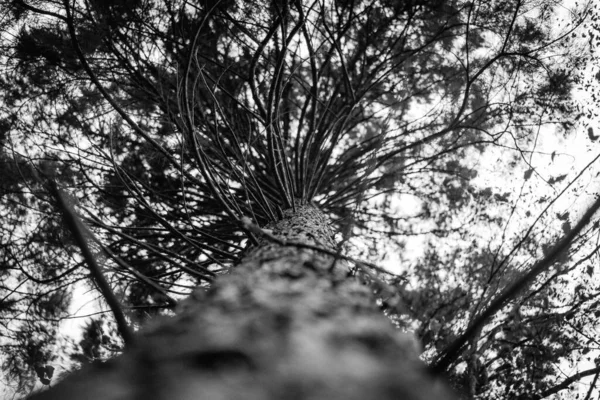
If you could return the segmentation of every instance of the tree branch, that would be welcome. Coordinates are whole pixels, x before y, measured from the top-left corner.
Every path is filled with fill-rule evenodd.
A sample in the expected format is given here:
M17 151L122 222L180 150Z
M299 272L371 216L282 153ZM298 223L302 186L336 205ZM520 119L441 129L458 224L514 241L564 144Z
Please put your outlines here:
M63 215L63 219L80 249L84 258L87 263L93 279L107 302L115 318L118 330L126 344L133 343L133 334L128 325L122 309L102 271L90 249L85 238L86 228L66 200L54 180L50 180L49 187L49 191L56 200L59 207Z
M545 391L540 394L533 397L534 400L539 400L545 398L562 390L566 389L573 383L579 380L584 377L600 373L600 365L598 367L586 370L573 375L563 381L559 384Z
M516 296L540 274L548 269L563 253L567 251L574 239L590 221L592 216L600 209L600 197L599 197L586 212L572 230L557 242L543 259L534 264L530 271L523 276L518 278L508 287L491 303L489 307L480 314L461 336L448 346L445 350L441 352L435 363L431 368L434 373L440 373L446 370L449 365L453 362L461 349L474 334L485 324L486 320L492 316L504 306L508 301Z

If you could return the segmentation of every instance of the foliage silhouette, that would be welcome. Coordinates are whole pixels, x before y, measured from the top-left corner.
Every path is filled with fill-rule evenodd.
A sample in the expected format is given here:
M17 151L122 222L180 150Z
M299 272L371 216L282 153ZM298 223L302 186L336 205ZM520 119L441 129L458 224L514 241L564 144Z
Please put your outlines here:
M85 284L100 296L60 215L61 210L41 175L46 174L73 198L74 207L98 240L90 244L129 320L136 328L147 319L170 312L173 298L181 299L197 286L208 287L215 277L231 270L249 245L260 239L244 216L262 227L279 219L296 201L311 202L332 217L339 235L339 254L382 255L385 247L403 254L421 236L425 250L418 261L406 259L401 278L375 271L365 263L355 271L379 293L385 313L402 328L416 330L423 343L427 362L446 356L442 366L465 396L493 398L551 394L559 363L576 360L587 349L578 345L597 292L593 284L583 287L577 301L560 297L564 277L584 267L594 252L585 247L599 226L584 226L570 235L562 259L541 269L538 278L494 305L497 295L523 275L525 258L542 259L539 248L555 241L536 221L512 236L503 235L522 197L475 181L493 151L502 151L510 161L508 174L523 173L524 183L542 174L530 163L541 129L566 138L575 130L573 90L582 81L578 71L590 58L575 38L596 10L584 3L562 27L554 23L558 10L553 2L495 1L484 4L466 1L271 1L266 6L250 1L46 1L4 0L3 23L0 115L2 227L1 314L5 369L23 392L45 376L36 370L56 362L53 346L66 347L59 333L60 321L69 316L72 287ZM111 356L121 342L99 320L91 320L82 346L71 355L77 360ZM490 244L474 233L483 228L500 231L501 243ZM463 338L469 346L447 347L478 319L483 324ZM549 185L564 184L566 173L548 178ZM559 222L568 235L571 219ZM577 175L551 203L579 179ZM549 206L539 215L546 224Z

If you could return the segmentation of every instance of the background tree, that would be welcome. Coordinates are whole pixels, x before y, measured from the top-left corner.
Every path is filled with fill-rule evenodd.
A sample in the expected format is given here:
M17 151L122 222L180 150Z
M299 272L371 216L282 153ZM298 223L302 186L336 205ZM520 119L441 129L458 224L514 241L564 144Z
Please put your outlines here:
M296 202L313 202L334 220L339 252L380 261L393 252L402 277L383 276L392 292L367 275L389 316L402 328L416 331L425 345L424 358L433 362L495 298L577 220L557 204L592 173L592 166L550 175L536 167L534 159L556 140L572 138L579 112L570 95L583 83L578 71L589 58L587 41L577 40L595 9L587 4L566 13L562 5L549 2L397 2L393 1L273 2L266 6L240 1L161 2L37 1L14 0L3 3L1 141L3 146L2 217L2 302L4 366L24 392L37 380L50 380L46 366L59 364L54 349L68 347L59 331L60 321L69 315L72 288L86 286L99 296L42 178L49 175L67 190L97 240L93 248L116 295L134 327L161 313L199 284L203 288L236 263L253 238L240 221L245 216L264 227L280 219ZM592 224L576 238L567 255L495 315L445 367L466 397L512 397L551 393L563 366L595 348L583 340L595 325L595 289L588 271L596 249L592 245L597 226ZM76 359L108 358L121 347L109 317L91 320L74 351ZM505 175L522 176L520 190L483 181L492 171L506 171ZM581 288L570 297L564 289L570 276L580 277ZM548 194L536 199L531 186L543 180ZM558 164L562 153L548 151L545 157Z

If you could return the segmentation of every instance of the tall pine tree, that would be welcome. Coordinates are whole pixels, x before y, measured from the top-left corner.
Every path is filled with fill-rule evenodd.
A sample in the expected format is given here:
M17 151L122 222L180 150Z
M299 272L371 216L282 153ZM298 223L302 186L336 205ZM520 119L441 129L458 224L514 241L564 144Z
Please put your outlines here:
M489 156L489 149L515 148L517 153L536 140L540 127L551 124L566 135L573 129L571 92L586 56L571 39L591 13L588 5L574 11L563 27L553 23L559 10L551 2L388 1L292 2L212 1L42 1L4 0L3 66L0 140L3 146L2 216L3 300L5 367L25 389L35 380L51 384L60 320L69 315L70 293L76 285L89 285L106 302L110 317L91 320L73 356L78 360L111 358L126 341L124 355L74 374L44 396L184 398L212 397L435 398L447 393L442 382L425 372L408 337L398 331L415 329L425 348L424 359L449 374L456 389L468 397L503 391L513 396L552 391L550 365L576 351L573 345L551 355L552 344L564 340L552 319L541 325L539 351L527 354L510 340L489 341L498 325L482 326L501 308L516 321L523 290L513 291L499 304L497 295L521 278L521 271L509 262L511 254L488 254L473 240L456 275L469 281L469 289L440 280L439 272L454 269L436 246L456 234L469 243L469 231L455 223L475 208L504 207L509 194L479 187L473 158ZM432 227L432 247L425 264L398 276L356 259L393 244L402 252L422 227ZM482 211L476 225L502 225L492 212ZM192 292L172 319L159 318ZM511 335L528 335L533 328L519 322ZM499 364L492 358L503 351L517 358ZM154 317L158 319L138 335L128 333ZM404 204L403 216L394 211L409 198L419 199L417 205ZM476 333L463 334L477 320Z

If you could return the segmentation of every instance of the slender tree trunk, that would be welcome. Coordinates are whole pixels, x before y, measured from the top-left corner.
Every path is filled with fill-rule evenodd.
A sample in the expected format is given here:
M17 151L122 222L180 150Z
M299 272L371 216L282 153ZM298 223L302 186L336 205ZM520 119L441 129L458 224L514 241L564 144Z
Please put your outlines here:
M160 400L281 399L396 399L454 399L443 383L430 377L419 359L413 338L398 331L377 307L371 290L350 276L344 262L333 263L333 258L321 252L264 242L250 251L231 274L220 277L207 292L196 290L175 317L163 319L144 329L122 356L101 365L93 365L71 375L49 390L32 397L36 400L59 399L113 400L120 399ZM316 208L307 205L286 211L284 219L269 227L277 237L334 249L334 242L329 220Z

